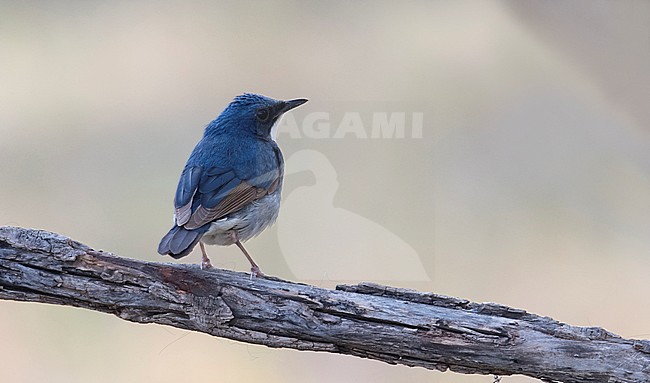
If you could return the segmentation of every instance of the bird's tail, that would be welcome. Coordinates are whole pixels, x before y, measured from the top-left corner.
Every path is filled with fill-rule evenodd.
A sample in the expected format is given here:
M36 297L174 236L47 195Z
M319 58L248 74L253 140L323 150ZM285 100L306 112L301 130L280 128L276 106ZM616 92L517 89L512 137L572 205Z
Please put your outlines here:
M159 254L164 255L169 255L176 259L183 257L189 254L193 249L207 230L210 225L204 225L206 226L191 230L185 229L184 227L174 226L161 240L158 249Z

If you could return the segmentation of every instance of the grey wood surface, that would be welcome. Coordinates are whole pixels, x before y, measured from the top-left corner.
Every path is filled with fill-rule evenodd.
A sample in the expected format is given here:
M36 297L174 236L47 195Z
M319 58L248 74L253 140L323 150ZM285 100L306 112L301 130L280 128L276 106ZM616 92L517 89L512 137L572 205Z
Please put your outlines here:
M272 278L250 278L249 274L217 269L206 271L194 265L145 262L116 256L110 253L99 251L55 233L15 227L0 227L0 299L68 305L110 313L132 322L162 324L255 344L352 355L390 363L466 373L505 375L521 374L549 381L574 382L650 382L650 341L625 339L598 327L575 327L517 309L493 303L475 303L462 299L368 283L338 286L333 290Z

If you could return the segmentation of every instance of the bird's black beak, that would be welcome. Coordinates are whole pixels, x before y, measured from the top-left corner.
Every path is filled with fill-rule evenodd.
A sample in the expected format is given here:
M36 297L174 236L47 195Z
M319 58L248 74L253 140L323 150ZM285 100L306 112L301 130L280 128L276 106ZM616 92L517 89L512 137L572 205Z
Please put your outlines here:
M305 99L296 99L292 100L282 101L279 106L280 106L279 111L278 109L277 115L279 115L297 107L307 102L309 100Z

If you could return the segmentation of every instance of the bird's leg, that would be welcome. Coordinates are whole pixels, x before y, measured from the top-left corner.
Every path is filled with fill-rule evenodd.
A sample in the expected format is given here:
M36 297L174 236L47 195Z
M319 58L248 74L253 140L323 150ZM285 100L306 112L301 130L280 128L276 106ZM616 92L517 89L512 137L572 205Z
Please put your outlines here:
M249 262L251 266L251 277L264 276L265 274L261 272L260 268L259 267L248 253L242 244L238 239L235 243L240 249L243 253Z
M202 255L201 269L209 269L213 268L209 259L203 243L199 242Z
M235 232L234 231L232 235L235 242L235 243L243 253L249 262L251 266L251 278L259 276L264 276L265 274L261 272L260 268L259 267L254 261L247 251L244 247L242 243L239 241Z

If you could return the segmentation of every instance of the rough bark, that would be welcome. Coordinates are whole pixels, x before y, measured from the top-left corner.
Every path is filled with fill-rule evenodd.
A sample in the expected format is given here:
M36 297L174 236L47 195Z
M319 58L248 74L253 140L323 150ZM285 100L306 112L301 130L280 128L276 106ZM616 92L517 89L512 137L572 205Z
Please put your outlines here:
M650 341L624 339L599 327L575 327L517 309L493 303L475 303L462 299L367 283L337 286L335 291L273 278L251 278L248 274L216 269L205 271L191 265L146 262L124 258L100 251L54 233L14 227L0 227L0 299L68 305L110 313L133 322L162 324L255 344L352 355L390 363L466 373L505 375L521 374L549 381L574 382L650 382Z

